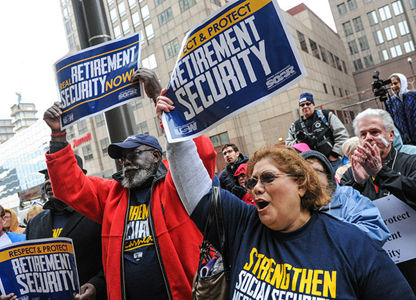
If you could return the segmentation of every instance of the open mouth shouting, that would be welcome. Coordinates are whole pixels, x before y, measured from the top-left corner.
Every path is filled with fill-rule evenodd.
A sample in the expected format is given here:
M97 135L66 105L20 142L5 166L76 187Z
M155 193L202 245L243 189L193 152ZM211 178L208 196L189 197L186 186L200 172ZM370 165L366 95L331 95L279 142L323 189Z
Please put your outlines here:
M255 200L255 206L257 207L258 211L261 211L267 207L270 203L270 202L265 201L261 199L257 199L259 200Z

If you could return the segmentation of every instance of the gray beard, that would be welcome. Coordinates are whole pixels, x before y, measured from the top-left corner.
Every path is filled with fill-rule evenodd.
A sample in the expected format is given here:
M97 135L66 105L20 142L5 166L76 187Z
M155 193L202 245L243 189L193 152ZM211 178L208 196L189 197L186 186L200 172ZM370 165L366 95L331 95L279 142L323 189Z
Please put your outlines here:
M139 168L141 169L134 168L128 167L130 168L124 168L124 166L122 170L123 172L123 178L121 184L126 188L130 189L139 187L151 177L155 175L156 173L158 164L157 163L153 163L149 168ZM126 177L125 175L125 171L133 169L137 170L133 177Z

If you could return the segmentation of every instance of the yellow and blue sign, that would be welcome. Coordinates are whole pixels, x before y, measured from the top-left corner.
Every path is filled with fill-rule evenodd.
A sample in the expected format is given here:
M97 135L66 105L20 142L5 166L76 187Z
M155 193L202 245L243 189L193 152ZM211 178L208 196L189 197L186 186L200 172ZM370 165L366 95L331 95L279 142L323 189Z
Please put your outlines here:
M214 127L231 117L283 91L306 76L306 72L297 50L282 16L276 0L237 0L230 3L201 24L192 29L186 36L183 42L175 68L172 73L166 96L173 100L176 108L170 114L164 114L162 120L169 143L193 138Z
M47 299L72 300L79 291L80 288L72 240L67 238L48 238L50 239L30 240L11 244L0 249L0 294L5 295L13 292L20 299Z
M63 107L62 126L63 128L77 121L94 115L121 105L134 98L140 96L140 88L131 82L131 77L137 69L140 56L141 33L138 33L119 40L112 41L92 47L88 48L70 56L65 57L56 63L55 66L60 97L60 101Z

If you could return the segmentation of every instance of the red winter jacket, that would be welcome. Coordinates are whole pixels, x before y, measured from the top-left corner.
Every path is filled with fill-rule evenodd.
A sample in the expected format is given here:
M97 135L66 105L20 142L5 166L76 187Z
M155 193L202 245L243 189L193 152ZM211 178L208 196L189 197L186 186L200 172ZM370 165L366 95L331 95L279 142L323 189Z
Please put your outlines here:
M122 299L122 290L121 257L123 236L129 195L129 190L125 188L117 181L90 176L86 176L78 166L72 149L70 145L57 152L46 155L48 170L53 189L54 195L71 206L77 211L95 221L102 224L102 251L104 271L107 283L108 299L117 300ZM199 246L202 241L202 235L189 217L178 196L169 169L165 177L160 179L152 188L151 212L149 221L153 223L156 232L155 245L159 245L162 262L171 294L173 299L191 299L191 291L192 281L197 268L199 256ZM209 138L204 135L195 139L199 155L212 178L215 171L216 154Z

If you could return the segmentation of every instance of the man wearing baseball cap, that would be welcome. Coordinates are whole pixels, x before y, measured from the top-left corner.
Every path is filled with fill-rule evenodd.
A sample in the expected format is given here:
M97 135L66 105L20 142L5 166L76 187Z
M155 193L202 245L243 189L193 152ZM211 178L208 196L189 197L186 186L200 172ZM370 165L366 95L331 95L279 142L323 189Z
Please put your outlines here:
M202 241L202 235L188 215L179 198L166 161L162 159L162 148L155 137L145 134L138 134L127 137L123 142L111 144L108 149L109 156L119 161L122 169L113 175L112 180L85 175L76 164L73 151L67 142L64 132L60 130L61 107L57 103L45 112L44 119L53 131L49 152L46 156L48 169L55 195L84 215L102 224L102 245L104 269L107 282L108 300L128 299L191 299L192 280L196 271L199 257L199 246ZM195 139L199 154L210 175L215 175L216 153L209 138L203 136ZM133 81L142 81L148 98L155 99L160 93L160 85L153 71L141 68L133 77Z
M329 159L335 172L341 161L343 153L341 148L343 143L348 139L349 135L345 127L335 114L327 110L316 110L314 100L313 94L306 92L301 94L298 102L300 110L301 116L299 119L292 123L286 141L286 146L291 146L298 143L305 143L313 150L319 151Z

